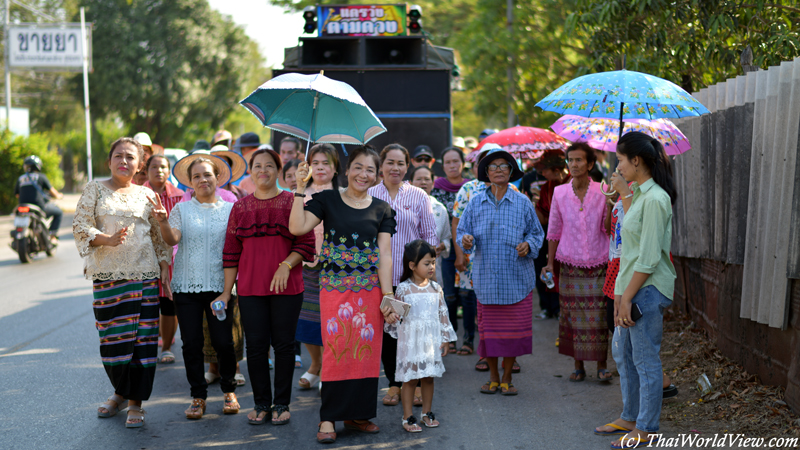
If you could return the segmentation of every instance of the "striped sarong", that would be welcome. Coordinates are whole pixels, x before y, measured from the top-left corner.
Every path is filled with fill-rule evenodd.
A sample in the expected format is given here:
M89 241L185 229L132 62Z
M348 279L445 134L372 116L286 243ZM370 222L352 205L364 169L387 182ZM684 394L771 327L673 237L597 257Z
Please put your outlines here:
M516 357L532 353L532 322L533 318L532 309L532 292L521 301L510 305L485 305L478 301L477 308L477 320L480 339L477 351L480 357Z
M559 353L572 357L579 361L606 361L608 350L608 337L606 301L603 291L606 272L606 265L590 268L583 268L570 265L562 262L560 270L559 287L560 296L559 339Z
M93 308L100 339L100 352L103 365L116 393L126 399L137 400L149 400L152 389L157 360L159 315L158 298L159 291L157 278L149 280L127 280L95 281L93 285Z
M296 336L296 340L300 342L313 345L322 346L321 326L320 321L320 290L319 279L321 267L315 268L303 267L303 276L304 286L303 301L297 327Z

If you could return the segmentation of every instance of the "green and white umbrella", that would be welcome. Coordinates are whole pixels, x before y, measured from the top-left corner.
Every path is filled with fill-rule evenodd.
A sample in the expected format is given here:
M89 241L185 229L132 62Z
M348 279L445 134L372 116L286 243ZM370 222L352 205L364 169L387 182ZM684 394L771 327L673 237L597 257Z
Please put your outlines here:
M321 73L309 75L294 73L283 74L264 83L240 103L259 119L264 126L308 141L309 145L315 143L364 144L379 134L386 132L386 128L360 96L355 89L346 83L330 79Z

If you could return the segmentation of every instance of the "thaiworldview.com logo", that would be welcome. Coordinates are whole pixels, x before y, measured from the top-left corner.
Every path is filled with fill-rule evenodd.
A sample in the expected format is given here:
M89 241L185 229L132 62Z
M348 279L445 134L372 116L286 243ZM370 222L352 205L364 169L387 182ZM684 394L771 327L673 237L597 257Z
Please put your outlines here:
M690 434L679 434L674 437L665 437L661 434L654 434L646 441L641 443L638 447L646 446L652 448L766 448L770 449L777 448L793 448L798 446L800 438L754 438L739 434L728 433L720 435L706 436L699 434L692 433ZM638 442L636 438L623 438L621 443L623 448L631 448L636 447Z

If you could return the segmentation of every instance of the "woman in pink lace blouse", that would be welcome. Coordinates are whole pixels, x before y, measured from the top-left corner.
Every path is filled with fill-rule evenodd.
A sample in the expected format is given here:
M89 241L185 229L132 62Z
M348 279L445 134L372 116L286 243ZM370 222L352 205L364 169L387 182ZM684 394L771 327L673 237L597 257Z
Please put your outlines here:
M568 148L566 153L572 181L555 188L549 218L548 241L550 241L547 266L542 269L542 273L552 272L555 260L560 261L559 293L560 313L559 324L559 353L575 358L575 370L569 377L570 381L583 381L586 376L584 361L597 361L597 377L599 381L609 381L612 376L606 369L608 334L606 327L606 305L602 291L607 263L607 233L605 229L606 203L599 184L590 179L589 172L596 162L595 150L584 143L575 143Z

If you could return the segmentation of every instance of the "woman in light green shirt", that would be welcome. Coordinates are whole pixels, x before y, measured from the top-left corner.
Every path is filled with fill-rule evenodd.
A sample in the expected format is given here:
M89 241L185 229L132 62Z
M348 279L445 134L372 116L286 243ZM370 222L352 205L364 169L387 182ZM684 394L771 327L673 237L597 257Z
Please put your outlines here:
M659 354L662 336L662 313L672 302L676 273L669 257L672 232L672 207L677 197L670 163L662 145L658 140L639 132L631 132L621 138L617 147L618 169L624 180L632 181L632 202L622 226L622 250L620 269L615 288L615 330L612 349L619 373L624 408L619 419L595 431L599 435L624 435L612 444L612 448L629 448L633 445L646 445L657 440L662 396L662 367ZM633 321L633 311L641 311L641 316Z

